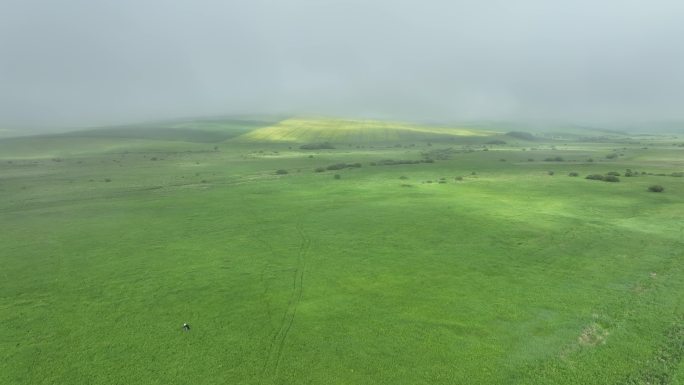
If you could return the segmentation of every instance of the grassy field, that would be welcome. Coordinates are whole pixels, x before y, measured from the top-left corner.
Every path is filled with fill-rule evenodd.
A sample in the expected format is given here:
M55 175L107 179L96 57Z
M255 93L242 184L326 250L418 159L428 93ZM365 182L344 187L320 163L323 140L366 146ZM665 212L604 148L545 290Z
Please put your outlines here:
M193 121L0 140L0 362L0 384L663 384L684 384L684 177L684 138L670 135L631 136L618 133L537 133L532 137L490 129L429 127L398 123L297 118L280 121ZM612 172L620 173L618 184L585 179L586 175ZM329 141L331 149L300 149ZM663 185L663 193L648 192L650 185ZM180 329L185 321L192 326L188 333Z

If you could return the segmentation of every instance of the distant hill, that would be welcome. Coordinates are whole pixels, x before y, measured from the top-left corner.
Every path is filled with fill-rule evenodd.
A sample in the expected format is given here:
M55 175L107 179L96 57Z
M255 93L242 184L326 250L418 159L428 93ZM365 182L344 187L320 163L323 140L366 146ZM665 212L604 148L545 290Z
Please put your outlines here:
M270 121L250 120L220 119L210 119L182 120L164 122L158 122L98 128L63 133L61 136L76 137L145 139L206 143L219 142L274 123Z
M56 134L45 134L29 136L0 137L0 156L32 156L55 157L65 155L125 151L143 149L172 150L177 147L207 149L207 145L218 144L258 128L274 124L274 121L233 119L227 118L210 118L208 119L190 119L93 128Z
M482 138L501 134L492 130L478 129L459 127L431 126L394 122L371 120L326 119L314 118L291 118L279 122L275 124L248 132L240 136L236 140L259 142L322 143L320 142L342 143L392 142L403 141L441 140L455 138L478 137Z

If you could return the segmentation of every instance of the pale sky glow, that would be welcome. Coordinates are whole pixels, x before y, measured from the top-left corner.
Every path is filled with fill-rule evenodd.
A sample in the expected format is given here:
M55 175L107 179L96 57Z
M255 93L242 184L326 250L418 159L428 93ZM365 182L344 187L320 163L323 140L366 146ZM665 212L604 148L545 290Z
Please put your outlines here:
M269 113L363 116L398 119L459 120L545 120L624 123L633 121L684 120L684 1L579 0L575 1L523 0L516 1L262 0L166 0L3 0L0 4L0 125L88 125L185 116Z

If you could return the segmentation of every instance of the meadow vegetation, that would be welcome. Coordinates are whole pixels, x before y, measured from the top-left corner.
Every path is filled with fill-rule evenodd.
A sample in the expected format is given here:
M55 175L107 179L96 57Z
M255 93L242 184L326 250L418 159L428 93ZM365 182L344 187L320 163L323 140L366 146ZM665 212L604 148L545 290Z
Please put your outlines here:
M684 384L684 177L684 138L671 135L572 132L508 132L496 128L438 127L389 122L297 118L281 120L191 120L0 140L0 253L2 262L0 292L0 384L531 384Z

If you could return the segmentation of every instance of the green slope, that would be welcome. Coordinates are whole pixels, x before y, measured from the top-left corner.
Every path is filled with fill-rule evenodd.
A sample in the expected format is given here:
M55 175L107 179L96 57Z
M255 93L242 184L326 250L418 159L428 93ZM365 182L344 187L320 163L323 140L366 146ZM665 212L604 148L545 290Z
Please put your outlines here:
M648 144L567 142L567 146L541 138L533 143L492 145L487 149L449 141L395 147L392 143L304 152L286 141L260 142L241 137L215 143L147 138L37 137L0 142L0 337L0 384L390 384L507 384L562 385L675 384L682 383L684 326L684 178L667 176L684 168L683 138L658 139ZM582 176L628 169L647 172L615 183L587 180ZM438 154L434 162L386 164L382 160L419 160ZM359 163L363 166L325 171L327 165ZM646 191L654 183L666 187L659 195ZM44 158L49 153L62 153L60 161ZM187 334L180 329L184 321L193 327ZM623 155L609 159L604 156L617 151ZM565 161L543 161L558 156Z
M173 151L182 149L191 150L209 150L227 140L261 127L273 124L273 121L224 119L197 119L195 120L181 120L89 129L48 135L39 135L28 137L7 138L0 141L0 158L23 157L54 157L127 151Z
M426 126L404 123L367 120L326 119L304 118L292 118L281 121L276 124L251 131L237 138L244 141L263 142L304 143L320 142L343 143L401 142L410 141L442 140L456 138L479 137L487 137L499 134L498 132L489 130L452 127Z

